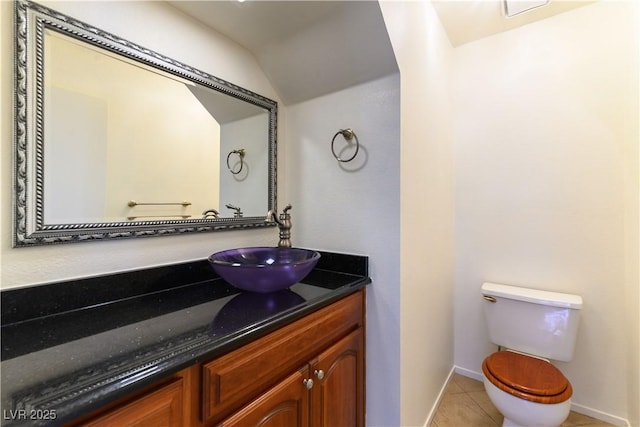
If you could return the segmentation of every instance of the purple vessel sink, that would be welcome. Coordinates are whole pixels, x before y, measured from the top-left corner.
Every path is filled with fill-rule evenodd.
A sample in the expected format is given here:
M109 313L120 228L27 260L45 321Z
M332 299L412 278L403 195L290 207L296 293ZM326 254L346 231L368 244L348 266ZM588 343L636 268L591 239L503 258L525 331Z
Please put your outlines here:
M320 258L320 254L314 251L300 248L268 247L250 247L223 251L212 254L208 259L214 270L226 281L237 288L248 291L263 293L267 293L285 289L298 282L308 275L315 266Z

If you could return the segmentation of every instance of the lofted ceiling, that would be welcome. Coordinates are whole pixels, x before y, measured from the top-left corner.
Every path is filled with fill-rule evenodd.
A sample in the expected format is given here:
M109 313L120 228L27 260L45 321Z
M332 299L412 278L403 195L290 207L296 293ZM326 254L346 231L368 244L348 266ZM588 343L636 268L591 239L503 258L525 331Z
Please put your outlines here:
M251 0L242 2L236 1L215 1L168 0L170 4L218 31L254 53L268 45L280 42L294 36L298 33L320 21L327 19L334 13L338 13L340 2L332 1L279 1Z
M296 103L398 72L398 68L378 2L363 0L350 1L264 0L167 0L170 4L251 51L285 104ZM454 47L592 3L597 0L550 0L549 4L510 18L504 17L502 0L431 0L450 41Z
M249 0L244 2L232 1L188 1L176 0L169 3L251 51L285 104L296 103L340 90L397 72L397 66L378 2L373 1L289 1Z

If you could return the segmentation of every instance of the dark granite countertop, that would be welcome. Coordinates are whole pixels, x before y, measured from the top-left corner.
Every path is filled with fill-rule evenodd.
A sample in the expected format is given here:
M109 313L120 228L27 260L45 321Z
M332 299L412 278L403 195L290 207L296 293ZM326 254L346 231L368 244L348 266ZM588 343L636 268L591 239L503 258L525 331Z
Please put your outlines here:
M65 282L5 291L1 292L2 314L2 348L1 355L2 425L59 425L198 362L209 360L249 342L353 292L369 283L368 257L322 252L320 262L307 277L287 290L265 295L240 291L220 279L205 260Z

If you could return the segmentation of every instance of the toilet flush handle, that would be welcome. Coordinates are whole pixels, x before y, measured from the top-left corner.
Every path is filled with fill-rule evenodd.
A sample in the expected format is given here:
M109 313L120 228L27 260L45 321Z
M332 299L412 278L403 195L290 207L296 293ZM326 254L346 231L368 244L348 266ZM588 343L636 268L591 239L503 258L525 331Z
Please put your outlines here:
M496 298L492 297L493 296L483 295L483 298L488 301L492 303L496 303L497 302Z

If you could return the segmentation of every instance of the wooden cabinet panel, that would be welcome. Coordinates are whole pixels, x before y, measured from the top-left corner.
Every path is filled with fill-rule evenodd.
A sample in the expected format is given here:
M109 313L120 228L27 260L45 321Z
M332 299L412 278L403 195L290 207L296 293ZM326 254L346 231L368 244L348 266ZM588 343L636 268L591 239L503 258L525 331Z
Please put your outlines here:
M221 357L203 366L203 417L205 421L219 420L238 407L256 397L267 388L275 384L302 364L307 362L320 351L361 325L363 318L363 300L362 293L358 292L311 314L268 335Z
M183 426L183 386L182 379L178 378L172 382L142 396L121 407L112 410L106 414L87 422L81 425L92 427L179 427Z
M311 366L312 376L315 382L312 392L312 427L364 427L364 341L362 327L347 336L322 353Z
M309 427L309 392L302 382L308 375L308 367L295 372L280 383L233 415L219 424L218 427L245 427L249 426L262 427Z

